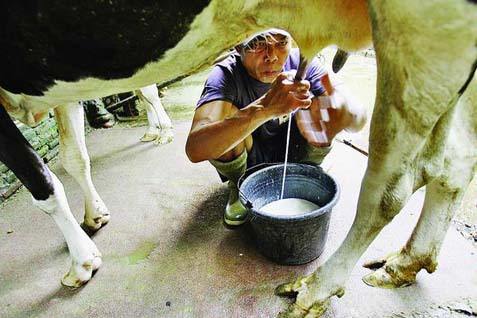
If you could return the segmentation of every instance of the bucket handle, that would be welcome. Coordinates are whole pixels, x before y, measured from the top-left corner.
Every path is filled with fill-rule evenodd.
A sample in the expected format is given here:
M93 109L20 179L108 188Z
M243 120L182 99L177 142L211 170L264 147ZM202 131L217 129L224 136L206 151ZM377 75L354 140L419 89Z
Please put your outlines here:
M240 189L239 187L238 189L239 195L243 201L244 203L245 201L245 207L249 209L252 209L253 208L253 204L249 201L245 195Z
M252 203L240 189L240 187L244 180L252 174L264 168L276 165L282 164L284 163L262 163L247 169L246 170L240 177L237 184L239 195L245 203L245 205L248 209L252 209L253 208L253 204Z

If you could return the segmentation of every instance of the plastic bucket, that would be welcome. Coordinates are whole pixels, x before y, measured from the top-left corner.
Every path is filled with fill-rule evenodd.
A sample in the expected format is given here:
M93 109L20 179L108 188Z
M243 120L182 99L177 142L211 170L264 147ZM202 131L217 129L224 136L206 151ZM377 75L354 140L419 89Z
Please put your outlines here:
M325 248L331 213L339 198L339 187L332 177L323 171L320 167L306 164L299 164L289 163L287 169L283 198L298 198L307 200L317 204L320 208L305 214L295 215L280 215L264 212L259 209L269 203L280 199L284 164L266 165L246 172L239 182L240 200L249 210L251 216L250 221L255 234L259 251L268 258L280 264L291 265L305 264L319 257Z

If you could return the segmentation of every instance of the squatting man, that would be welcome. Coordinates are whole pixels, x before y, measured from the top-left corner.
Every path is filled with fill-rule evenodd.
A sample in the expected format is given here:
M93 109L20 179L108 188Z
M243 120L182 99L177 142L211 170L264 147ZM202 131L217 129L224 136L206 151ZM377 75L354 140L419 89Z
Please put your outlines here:
M291 48L291 38L288 32L278 29L271 29L254 35L242 43L238 44L232 54L213 68L206 82L197 106L186 145L186 153L192 162L208 161L215 167L223 182L227 181L230 192L224 215L225 224L235 226L246 222L247 212L238 199L237 181L247 168L263 163L284 162L288 124L288 120L292 120L288 162L304 162L320 164L331 148L332 141L336 134L345 129L352 132L358 131L365 125L367 118L365 109L350 98L345 92L341 83L331 83L328 74L316 58L310 62L304 80L298 81L293 79L300 61L298 48ZM287 115L296 110L291 119ZM327 113L322 113L321 109L326 109Z

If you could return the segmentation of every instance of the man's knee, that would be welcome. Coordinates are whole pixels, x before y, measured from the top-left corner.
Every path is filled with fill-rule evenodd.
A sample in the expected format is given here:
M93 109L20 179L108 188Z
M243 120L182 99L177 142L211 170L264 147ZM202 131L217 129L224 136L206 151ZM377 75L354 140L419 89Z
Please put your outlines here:
M219 158L216 160L223 162L229 162L234 160L240 156L244 151L244 147L242 146L240 147L236 147L223 155Z
M307 143L305 146L305 154L303 158L300 162L306 162L315 164L319 165L323 162L324 158L328 155L331 150L333 146L333 141L330 146L324 147L318 147L311 145Z
M235 183L237 182L240 177L245 171L247 167L247 150L243 149L242 153L238 156L229 161L209 160L209 161L216 169L219 173L227 179Z
M241 156L244 151L248 153L251 149L253 142L251 135L244 140L244 141L239 143L239 144L229 151L224 154L219 158L216 160L223 162L229 162L234 160L240 156Z

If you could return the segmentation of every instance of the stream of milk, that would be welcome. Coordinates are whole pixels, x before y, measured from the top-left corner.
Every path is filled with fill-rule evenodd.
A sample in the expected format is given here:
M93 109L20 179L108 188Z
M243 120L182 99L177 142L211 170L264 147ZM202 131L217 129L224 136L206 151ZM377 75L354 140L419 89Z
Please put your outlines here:
M291 129L291 124L293 112L290 112L288 122L287 136L286 143L285 156L283 173L282 182L281 192L280 196L280 200L283 199L284 190L287 166L288 152L290 139Z

